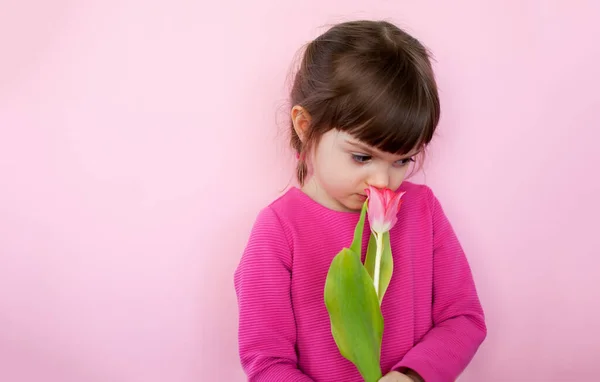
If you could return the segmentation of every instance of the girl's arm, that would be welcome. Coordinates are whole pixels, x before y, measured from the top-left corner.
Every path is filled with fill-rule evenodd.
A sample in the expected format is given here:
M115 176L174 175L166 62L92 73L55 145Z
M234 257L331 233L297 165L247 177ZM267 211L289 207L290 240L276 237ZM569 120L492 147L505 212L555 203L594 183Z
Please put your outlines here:
M265 208L259 215L252 230L249 240L239 265L235 273L234 282L238 300L239 314L239 349L242 365L248 377L248 382L314 382L298 369L295 349L296 339L296 327L290 298L291 268L291 253L290 246L277 216L271 208Z
M415 372L426 382L454 382L471 360L486 336L487 332L483 311L477 294L469 264L456 236L436 197L429 190L432 203L434 232L433 271L433 328L405 356L393 369L402 372L409 370Z

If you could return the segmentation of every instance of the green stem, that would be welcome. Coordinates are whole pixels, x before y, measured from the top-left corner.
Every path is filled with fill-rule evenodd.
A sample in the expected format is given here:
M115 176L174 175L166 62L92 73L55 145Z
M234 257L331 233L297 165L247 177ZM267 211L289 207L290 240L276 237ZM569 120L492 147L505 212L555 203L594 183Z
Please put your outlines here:
M377 296L379 297L380 276L381 266L381 262L383 250L383 234L375 234L376 242L376 254L374 270L374 285Z

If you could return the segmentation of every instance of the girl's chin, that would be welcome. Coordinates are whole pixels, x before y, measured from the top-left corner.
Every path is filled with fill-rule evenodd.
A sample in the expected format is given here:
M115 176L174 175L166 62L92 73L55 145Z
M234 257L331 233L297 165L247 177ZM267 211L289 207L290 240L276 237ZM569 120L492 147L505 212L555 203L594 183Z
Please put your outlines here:
M355 194L353 195L344 201L343 205L344 209L348 211L349 212L360 212L367 198L365 195Z

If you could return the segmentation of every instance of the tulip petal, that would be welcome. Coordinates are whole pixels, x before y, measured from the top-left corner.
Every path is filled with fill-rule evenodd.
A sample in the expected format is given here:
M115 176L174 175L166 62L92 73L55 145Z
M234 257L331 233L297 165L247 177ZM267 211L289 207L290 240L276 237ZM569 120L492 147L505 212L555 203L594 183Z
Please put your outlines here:
M385 195L378 189L371 186L365 190L367 192L368 200L368 217L371 228L373 230L376 232L384 232L386 223L385 220Z
M401 205L401 198L405 192L397 193L396 192L386 207L385 216L384 220L390 224L389 229L393 228L397 222L397 215Z
M391 189L385 188L387 189L382 190L383 198L384 199L386 208L388 207L390 203L397 194L393 191Z

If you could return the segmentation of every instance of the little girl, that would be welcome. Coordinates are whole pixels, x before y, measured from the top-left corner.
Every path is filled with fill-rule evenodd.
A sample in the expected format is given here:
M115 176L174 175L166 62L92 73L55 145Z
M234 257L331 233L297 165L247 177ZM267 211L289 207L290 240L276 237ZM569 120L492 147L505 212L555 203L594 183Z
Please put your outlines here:
M324 301L325 280L332 260L341 249L350 246L368 185L404 193L397 223L390 232L394 266L393 275L381 307L385 324L381 352L382 382L403 381L454 382L470 361L487 334L484 316L466 257L438 200L427 186L414 184L404 180L411 165L431 141L440 116L439 97L427 50L418 40L388 22L354 21L336 25L307 45L291 91L291 145L298 155L297 176L300 188L293 187L259 213L234 278L239 307L239 348L242 364L250 382L358 382L363 380L355 366L341 355L332 336L329 316ZM366 223L363 241L363 262L370 230Z

